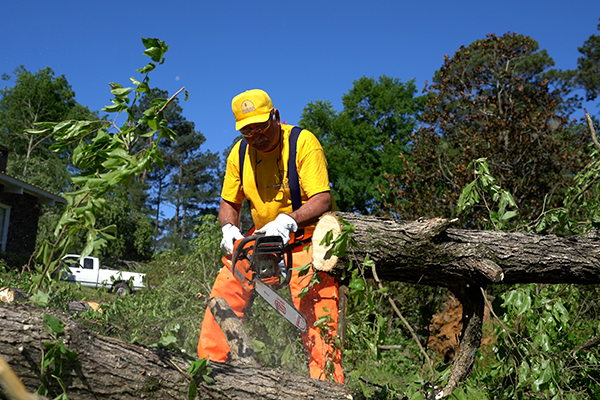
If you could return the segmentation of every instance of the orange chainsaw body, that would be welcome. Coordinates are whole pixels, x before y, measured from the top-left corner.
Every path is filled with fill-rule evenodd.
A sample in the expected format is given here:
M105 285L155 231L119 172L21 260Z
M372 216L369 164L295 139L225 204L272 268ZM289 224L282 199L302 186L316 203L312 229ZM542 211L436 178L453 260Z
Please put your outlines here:
M292 254L290 246L284 246L282 237L276 236L248 236L234 243L234 251L232 257L223 257L224 264L228 266L234 276L245 290L254 292L261 296L266 302L303 333L308 332L306 318L291 304L278 294L276 290L289 284L291 276Z
M265 283L277 289L289 283L292 271L288 271L291 262L291 250L288 246L284 246L282 239L278 236L257 236L248 236L235 242L233 255L229 257L223 257L223 261L231 270L234 276L240 283L245 290L250 291L254 290L254 280L259 279Z

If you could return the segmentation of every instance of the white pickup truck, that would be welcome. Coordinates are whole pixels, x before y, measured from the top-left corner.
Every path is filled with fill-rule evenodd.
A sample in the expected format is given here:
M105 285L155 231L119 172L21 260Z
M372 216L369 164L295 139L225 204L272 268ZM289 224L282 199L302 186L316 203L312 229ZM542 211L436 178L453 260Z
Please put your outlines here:
M68 271L64 268L60 273L60 279L65 281L74 282L78 282L83 286L98 288L99 287L104 287L119 295L125 295L129 293L133 290L138 290L145 287L143 280L145 279L145 274L132 272L104 269L100 268L100 259L90 256L82 258L78 255L69 254L62 258L62 262L68 266Z

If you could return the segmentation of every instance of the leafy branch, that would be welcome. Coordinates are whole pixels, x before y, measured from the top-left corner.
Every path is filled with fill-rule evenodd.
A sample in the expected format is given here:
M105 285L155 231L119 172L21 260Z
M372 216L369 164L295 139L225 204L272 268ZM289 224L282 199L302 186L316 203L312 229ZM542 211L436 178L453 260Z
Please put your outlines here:
M550 209L542 212L540 216L531 224L538 233L547 230L551 232L558 231L562 234L582 234L593 228L600 229L600 218L598 214L600 203L596 194L600 180L600 160L598 156L600 151L600 144L597 138L592 119L588 112L584 109L593 144L591 154L592 160L580 171L573 177L574 185L568 188L563 201L563 206Z
M517 208L516 202L510 192L502 188L495 183L495 179L490 173L487 158L480 158L470 162L467 169L473 169L475 179L466 186L461 193L458 202L458 214L464 212L468 212L478 203L483 199L491 221L495 230L500 230L506 228L508 220L516 216L517 210L508 210L508 207ZM494 211L486 198L486 194L491 196L492 201L498 202L497 211Z
M55 398L55 400L68 400L66 393L66 386L62 379L63 372L65 363L71 361L76 361L78 357L76 352L65 348L63 340L59 339L64 333L64 323L55 316L50 314L43 314L44 327L55 341L44 343L44 350L42 356L42 362L40 370L41 384L36 394L47 395L48 391L47 387L48 383L47 378L48 374L58 383L62 390L62 394ZM50 370L51 365L54 367Z
M192 400L196 398L198 386L197 387L196 378L201 377L203 381L207 384L214 384L214 379L209 376L212 370L209 366L209 362L208 358L202 358L191 363L191 364L188 370L188 375L186 375L190 381L190 385L188 391L188 399Z
M169 127L163 111L184 89L183 87L168 99L159 98L152 100L150 107L144 111L141 118L136 118L133 111L133 106L143 94L149 91L149 73L159 65L164 63L164 55L169 48L164 42L157 39L141 38L145 48L144 54L153 60L137 71L144 75L141 81L130 77L134 87L124 87L117 83L109 83L113 97L110 105L104 106L103 111L116 114L112 120L79 121L69 120L56 123L42 122L35 124L39 129L26 131L32 135L52 135L56 141L50 149L57 151L77 143L73 153L73 164L79 174L72 179L75 189L62 195L67 199L67 206L54 232L55 239L53 243L46 241L36 253L36 261L41 265L36 290L40 289L44 282L49 279L49 271L53 270L62 256L68 251L77 233L84 232L86 236L86 245L80 255L84 256L89 255L103 246L110 240L114 240L117 229L114 225L98 228L96 224L96 215L109 209L104 196L117 185L126 183L132 178L150 170L155 166L164 167L158 144L163 140L173 140L177 134ZM117 125L117 119L122 113L128 117L123 124ZM141 139L147 139L143 144Z
M414 330L409 323L402 314L393 299L388 295L387 291L384 291L384 287L379 278L377 274L375 262L372 260L370 260L367 255L364 262L364 266L370 266L374 278L380 290L387 299L390 305L396 314L400 319L405 326L409 331L414 341L417 345L421 353L425 359L429 370L431 375L431 379L430 384L432 388L433 386L435 376L432 362L430 358L420 342L418 337Z

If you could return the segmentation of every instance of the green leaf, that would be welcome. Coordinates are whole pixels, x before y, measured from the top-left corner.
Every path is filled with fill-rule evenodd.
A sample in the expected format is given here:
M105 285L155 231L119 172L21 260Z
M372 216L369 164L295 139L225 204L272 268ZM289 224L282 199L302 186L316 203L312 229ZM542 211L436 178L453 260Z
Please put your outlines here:
M157 131L158 129L158 124L156 120L154 119L148 119L147 122L148 126L154 131Z
M153 48L151 47L156 47L160 46L160 41L156 38L142 38L143 45L144 45L146 49Z
M144 93L149 91L150 89L149 85L145 82L141 82L137 88L136 91L141 92L139 93Z
M39 306L43 307L47 307L49 302L49 296L45 293L39 290L29 298L30 301Z
M554 370L552 365L549 360L544 360L540 368L540 374L537 378L532 384L532 389L537 392L541 391L541 386L545 384L551 380Z
M52 250L50 246L46 241L41 247L36 256L36 261L41 264L47 264L49 261L50 255L52 251ZM63 214L63 217L65 217L65 214Z
M155 69L156 65L155 63L149 63L145 67L136 70L140 72L140 73L145 74Z
M527 363L524 359L520 365L519 365L517 373L518 377L518 385L517 387L519 388L527 386L530 382L531 375L531 371L528 363Z
M190 384L188 390L188 400L192 400L196 399L197 391L197 387L196 383L194 379L193 378L190 382Z
M152 58L152 60L156 62L161 62L162 52L161 48L157 47L151 47L144 52L144 54Z
M90 211L89 210L84 213L85 219L88 225L90 226L94 226L96 222L96 218L94 214Z
M545 352L549 352L551 350L550 345L550 339L547 333L538 333L534 338L533 344L540 349Z
M323 238L319 244L321 246L328 246L330 245L332 240L333 240L333 230L329 230L324 236Z
M304 287L303 290L302 288L298 295L298 298L302 298L308 293L309 289L308 287Z
M104 111L111 113L120 111L127 107L126 104L122 103L116 103L112 105L108 105L101 109Z
M68 360L72 361L77 360L78 356L76 351L70 350L67 349L62 341L59 341L58 345L58 349L59 349L61 354Z
M133 89L134 88L118 88L111 90L111 92L114 95L119 97L128 95Z
M166 347L177 342L177 338L172 334L167 334L169 335L163 336L161 337L159 343L161 345L165 347Z
M386 286L379 289L373 291L373 293L384 294L384 295L389 293L389 287Z
M348 287L353 290L358 291L365 291L366 287L366 284L364 280L360 278L356 279L351 279L351 280Z
M209 364L209 359L207 358L203 358L192 362L188 370L188 373L193 376L197 374L200 371L205 371L206 368Z
M508 211L502 215L501 219L504 221L506 221L516 216L517 214L517 212L515 211Z
M299 276L305 276L310 270L311 265L312 267L312 263L309 263L302 266L298 267L291 268L293 269L291 270L295 270L299 271Z
M52 334L53 332L57 336L64 334L64 323L57 317L53 315L49 314L43 314L43 318L44 326L47 331Z
M37 135L44 134L48 132L48 129L37 130L33 129L26 129L25 132L32 135Z

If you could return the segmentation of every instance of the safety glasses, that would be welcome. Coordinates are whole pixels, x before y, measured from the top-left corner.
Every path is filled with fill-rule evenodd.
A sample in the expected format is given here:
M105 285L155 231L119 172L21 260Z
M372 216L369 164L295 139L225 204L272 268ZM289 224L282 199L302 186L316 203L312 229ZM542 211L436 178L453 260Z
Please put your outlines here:
M253 124L251 125L254 127L245 127L241 129L240 128L240 133L246 138L250 138L255 135L258 134L262 134L266 132L270 127L273 115L273 111L272 110L267 121L259 125Z

